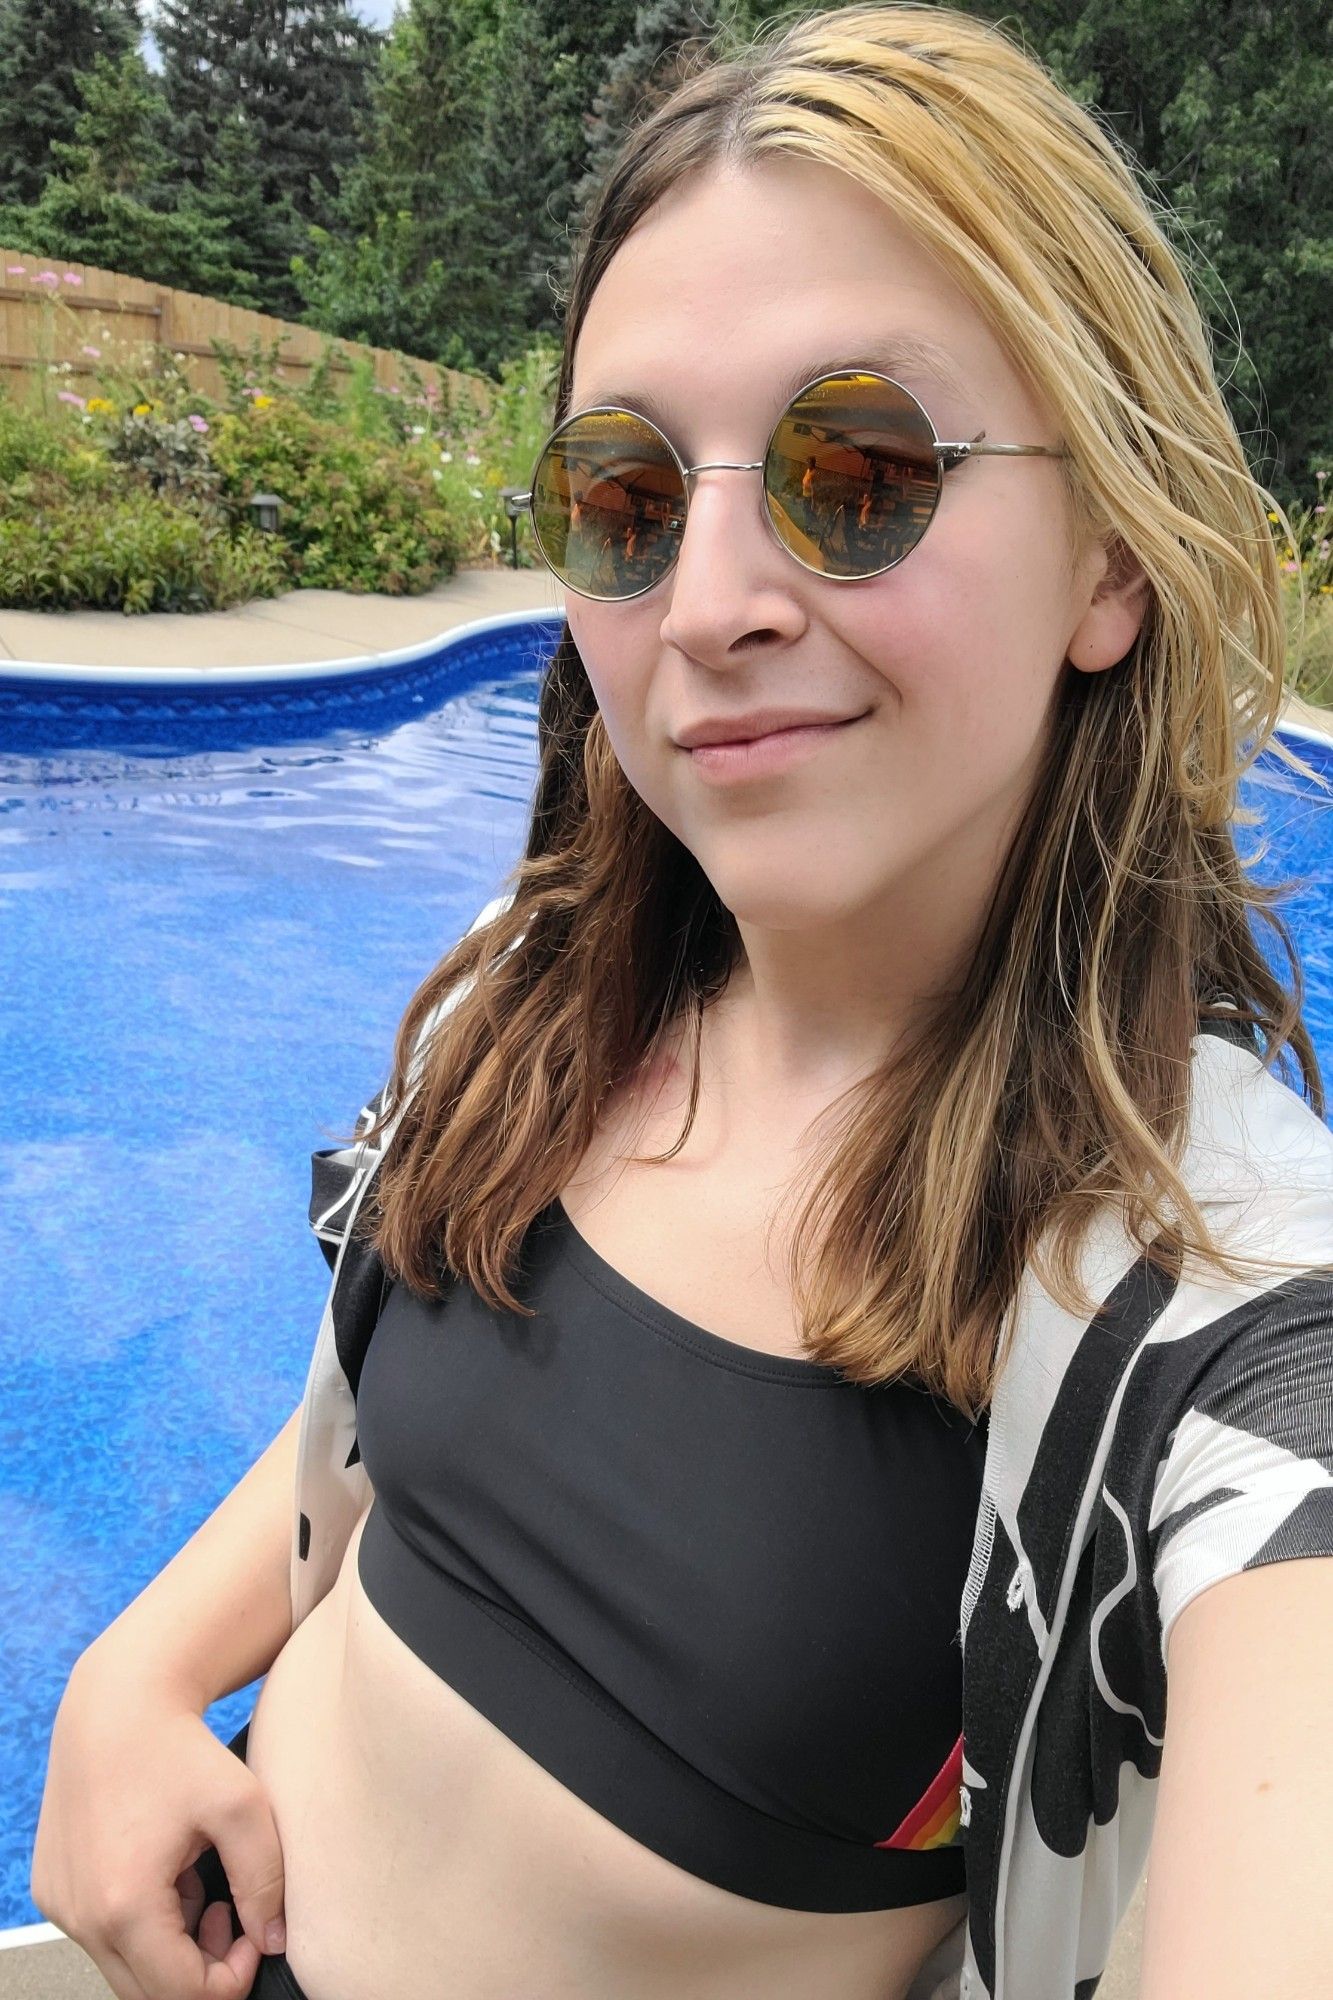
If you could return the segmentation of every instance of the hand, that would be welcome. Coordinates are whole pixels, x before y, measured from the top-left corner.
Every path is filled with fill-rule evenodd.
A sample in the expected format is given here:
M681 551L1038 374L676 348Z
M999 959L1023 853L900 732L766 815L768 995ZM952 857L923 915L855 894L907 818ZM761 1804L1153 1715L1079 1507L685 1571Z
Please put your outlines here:
M256 1978L268 1921L282 1916L285 1878L280 1840L266 1793L256 1776L214 1735L182 1692L130 1671L123 1659L89 1650L75 1666L55 1718L32 1861L30 1892L37 1908L90 1956L118 2000L246 2000ZM204 1889L195 1863L210 1845L217 1849L245 1932L233 1941L229 1905L218 1901L204 1907Z

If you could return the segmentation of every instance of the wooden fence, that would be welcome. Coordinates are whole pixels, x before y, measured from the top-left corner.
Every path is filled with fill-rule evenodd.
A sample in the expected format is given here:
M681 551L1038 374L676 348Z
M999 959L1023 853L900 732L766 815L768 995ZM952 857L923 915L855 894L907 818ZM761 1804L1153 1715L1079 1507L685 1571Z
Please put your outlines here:
M65 390L85 396L95 392L109 365L142 366L156 348L178 355L192 384L211 399L225 400L225 383L211 342L216 340L246 353L257 339L265 356L274 340L280 341L277 375L299 385L330 345L329 337L309 328L183 290L159 288L142 280L90 266L0 249L0 383L27 402L36 393ZM341 340L334 343L333 368L345 377L355 355L372 357L375 382L387 392L418 393L416 377L454 405L469 396L479 414L491 408L491 383L381 349Z

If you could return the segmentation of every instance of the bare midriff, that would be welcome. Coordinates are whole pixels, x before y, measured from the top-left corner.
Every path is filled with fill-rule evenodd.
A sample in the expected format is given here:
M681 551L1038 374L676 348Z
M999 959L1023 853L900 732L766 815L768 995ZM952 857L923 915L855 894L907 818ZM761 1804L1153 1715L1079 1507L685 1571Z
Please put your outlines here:
M284 1854L288 1963L310 2000L901 2000L924 1959L965 1913L966 1896L871 1912L802 1911L750 1900L694 1876L638 1842L567 1789L441 1679L382 1621L360 1586L356 1558L365 1515L354 1530L334 1586L296 1629L267 1676L250 1726L246 1758L270 1798ZM769 1352L800 1353L790 1290L768 1242L777 1132L751 1129L749 1147L722 1146L701 1094L699 1126L676 1159L662 1166L625 1165L628 1125L610 1115L561 1202L596 1251L651 1296L720 1335ZM632 1152L662 1151L679 1133L682 1077L669 1063L656 1076L646 1125L642 1093L620 1107L635 1118Z

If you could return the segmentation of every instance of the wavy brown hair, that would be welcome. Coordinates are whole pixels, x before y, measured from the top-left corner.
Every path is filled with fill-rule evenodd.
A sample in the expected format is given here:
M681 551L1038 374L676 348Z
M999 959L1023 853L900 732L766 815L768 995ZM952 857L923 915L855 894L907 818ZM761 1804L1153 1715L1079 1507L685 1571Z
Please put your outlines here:
M907 1378L974 1417L988 1404L1006 1344L1006 1312L1028 1259L1058 1299L1086 1314L1075 1258L1085 1225L1109 1199L1149 1257L1173 1269L1187 1252L1235 1274L1176 1168L1188 1121L1192 1048L1201 1018L1235 1009L1269 1065L1289 1046L1313 1110L1325 1112L1317 1059L1301 1017L1301 968L1272 889L1249 879L1235 847L1238 778L1270 739L1281 707L1286 643L1277 555L1266 516L1274 497L1255 481L1215 378L1208 334L1188 279L1117 141L1005 32L943 7L884 4L806 15L730 47L705 46L624 140L576 244L553 421L567 416L575 345L591 296L620 243L660 198L689 178L786 154L826 163L877 194L939 255L1049 402L1072 456L1061 464L1078 539L1091 532L1143 565L1153 590L1132 652L1107 672L1066 671L1042 769L1006 857L971 966L917 1034L838 1101L838 1133L792 1235L790 1273L806 1353L864 1384ZM576 1173L610 1094L649 1066L681 1025L693 1036L694 1068L681 1147L696 1117L702 1013L739 961L739 930L694 856L644 805L615 759L567 623L540 688L538 777L526 847L499 912L467 933L423 980L400 1022L385 1102L364 1140L393 1131L357 1226L393 1276L428 1299L463 1277L496 1309L531 1311L509 1288L525 1230ZM1274 977L1251 932L1252 913L1280 940L1290 979Z

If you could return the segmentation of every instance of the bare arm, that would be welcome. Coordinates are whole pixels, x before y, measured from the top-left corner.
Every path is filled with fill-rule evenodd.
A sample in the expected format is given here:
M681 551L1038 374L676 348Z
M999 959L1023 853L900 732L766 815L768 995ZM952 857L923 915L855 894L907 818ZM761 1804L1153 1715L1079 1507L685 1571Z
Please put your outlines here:
M167 1683L183 1692L198 1711L266 1674L291 1634L290 1564L300 1404L256 1462L159 1573L77 1659L74 1674L117 1672Z
M1180 1614L1168 1638L1168 1718L1149 1864L1139 1992L1142 2000L1237 2000L1328 1991L1333 1948L1329 1893L1333 1864L1328 1802L1333 1783L1333 1705L1328 1659L1333 1626L1333 1557L1284 1559L1226 1577L1203 1591Z

